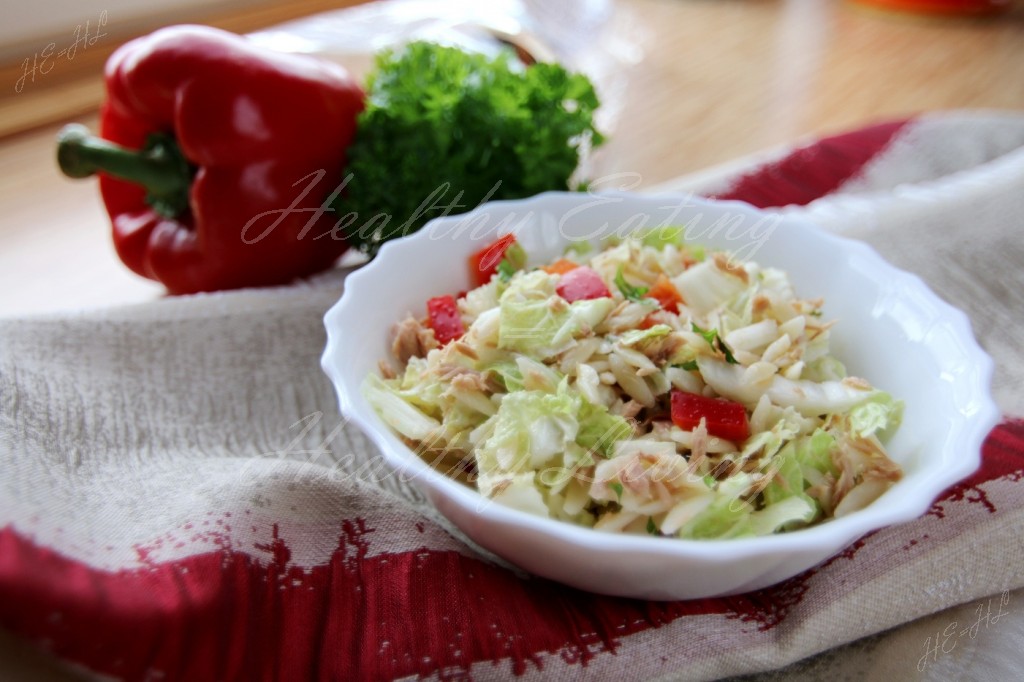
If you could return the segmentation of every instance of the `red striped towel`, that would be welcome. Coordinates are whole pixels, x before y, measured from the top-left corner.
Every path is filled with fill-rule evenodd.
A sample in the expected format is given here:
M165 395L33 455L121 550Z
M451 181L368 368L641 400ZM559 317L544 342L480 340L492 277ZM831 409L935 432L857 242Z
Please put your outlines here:
M1008 417L986 441L981 471L945 494L920 520L876 532L817 568L759 593L687 602L645 602L589 594L521 574L477 553L408 487L380 475L371 446L337 416L332 389L317 365L324 341L321 316L341 293L343 271L303 285L164 300L126 308L0 322L0 625L23 641L84 670L129 680L260 680L440 678L507 679L706 679L776 669L827 651L786 671L787 679L812 679L845 673L955 677L979 662L978 648L1016 634L1024 604L1024 562L1024 421L1024 316L1020 217L1024 210L1024 117L954 113L885 124L810 143L722 173L680 180L673 186L803 213L824 227L866 239L896 264L921 274L936 291L970 313L978 336L997 362L996 397ZM992 679L1010 679L1009 669L992 671ZM863 638L904 625L885 637Z

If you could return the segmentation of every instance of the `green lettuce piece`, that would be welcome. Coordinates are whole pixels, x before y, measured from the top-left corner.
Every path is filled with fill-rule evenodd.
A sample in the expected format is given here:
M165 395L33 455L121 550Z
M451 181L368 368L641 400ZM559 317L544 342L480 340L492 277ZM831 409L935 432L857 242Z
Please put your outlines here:
M833 436L819 428L812 433L789 441L772 459L771 466L777 470L773 480L764 490L763 496L765 504L772 504L792 496L806 497L809 503L815 503L804 492L810 483L808 479L810 469L820 475L830 474L834 476L839 475L831 458L831 449L835 442Z
M533 468L540 468L553 456L570 448L571 443L575 443L586 451L594 450L607 457L611 455L615 442L633 436L633 428L625 418L611 413L603 406L590 404L563 379L556 392L544 390L522 390L510 393L504 397L496 415L492 417L491 436L477 449L486 458L492 456L499 469L509 471L521 471L527 464ZM493 463L488 458L480 467L488 466Z
M524 386L522 373L518 364L515 360L503 360L491 364L485 367L483 371L490 373L504 386L506 392L523 390Z
M596 450L606 457L612 457L615 442L633 437L633 428L625 418L611 413L603 406L596 406L581 398L582 404L578 414L579 430L575 442L589 451Z
M776 456L786 443L795 438L800 430L799 415L791 411L783 411L777 422L770 429L756 434L747 440L740 455L740 459L746 459L761 450L760 458L766 461Z
M678 532L679 537L695 539L718 539L750 537L755 534L751 519L753 508L751 504L740 497L751 486L752 478L747 474L736 474L721 482L715 498L709 506L684 525Z
M364 397L382 419L393 429L407 438L418 441L431 441L437 436L441 425L439 421L421 410L402 397L396 387L374 374L370 374L361 386Z
M665 226L651 229L643 234L641 238L641 243L645 246L649 246L660 250L670 245L680 246L684 243L685 226L678 225L676 226Z
M521 352L536 358L543 359L558 353L574 338L599 324L608 314L614 306L614 302L610 297L578 301L568 305L555 294L555 278L542 271L532 271L513 278L500 298L499 307L499 348Z
M594 299L576 301L569 305L569 314L562 326L553 336L552 343L555 347L560 347L575 338L584 335L602 322L616 305L611 297L603 297Z
M472 431L486 421L488 417L480 412L453 400L451 407L446 410L441 425L440 436L448 448L458 448L467 450L471 448L472 444L469 437Z
M878 391L869 398L851 409L848 414L850 431L860 437L868 437L876 434L880 440L885 440L897 429L902 420L903 409L904 405L902 401L895 400L888 392Z
M565 451L567 443L575 441L578 431L578 414L580 398L563 391L556 393L523 390L507 394L502 401L497 413L489 419L493 420L490 436L476 448L477 467L481 474L506 473L519 473L544 467L556 455Z
M776 473L772 481L763 491L764 508L755 514L754 523L758 534L772 533L781 528L788 530L814 521L821 513L820 504L805 492L811 482L808 478L814 474L817 479L826 474L838 475L830 453L835 441L833 436L820 428L811 434L789 441L772 459L772 467L776 468Z
M457 393L453 393L450 386L440 379L436 372L429 371L428 361L422 358L411 358L402 377L386 381L378 376L366 380L362 388L364 395L381 417L403 435L414 440L426 440L430 447L468 447L468 433L487 420L488 415L460 401ZM493 409L485 398L481 398L486 412ZM409 435L414 433L427 434L423 437Z
M541 351L550 344L555 334L562 328L569 316L568 307L552 305L550 298L555 294L553 278L542 271L534 271L514 278L502 294L499 303L499 348L544 356Z
M839 472L831 456L831 450L835 443L835 438L825 430L818 428L811 435L803 438L798 442L794 454L796 459L804 469L806 479L806 469L813 469L822 474L829 474L838 478Z
M703 350L703 348L698 348L690 343L683 343L677 347L671 356L667 361L668 365L681 367L688 371L692 371L699 370L697 359Z
M428 363L426 359L413 357L409 361L402 376L394 380L384 381L384 385L402 399L436 419L442 418L444 399L443 394L447 387L443 383L436 374L428 371Z
M499 479L502 485L500 487L490 486L494 491L493 499L507 506L544 517L550 516L549 508L544 498L541 487L537 484L536 475L532 472L523 472L510 475Z
M706 250L702 245L686 243L685 239L686 225L673 225L654 228L642 234L640 238L642 245L661 250L670 245L675 246L695 261L700 262L706 259Z
M705 315L714 309L728 304L747 289L747 283L740 277L719 269L713 261L705 261L686 269L671 280L685 301L688 308L698 315Z
M557 391L564 378L560 372L549 366L520 354L516 359L522 383L522 390L537 390L552 393Z
M806 365L800 377L801 379L818 382L831 381L840 381L848 375L842 362L830 355L825 355L814 360Z
M620 344L627 347L634 347L642 351L652 343L661 339L671 333L672 328L664 324L657 324L645 329L636 329L625 332L619 339Z
M589 242L581 240L579 241L570 242L565 248L563 253L566 255L573 254L584 256L592 252L594 249L593 245Z
M763 497L766 505L770 505L792 496L804 496L804 478L801 465L795 455L796 441L791 441L776 454L767 466L771 469L775 469L775 475L763 492Z
M819 507L811 498L801 495L788 497L751 514L749 518L752 533L758 536L771 534L780 529L798 527L814 521L819 512Z

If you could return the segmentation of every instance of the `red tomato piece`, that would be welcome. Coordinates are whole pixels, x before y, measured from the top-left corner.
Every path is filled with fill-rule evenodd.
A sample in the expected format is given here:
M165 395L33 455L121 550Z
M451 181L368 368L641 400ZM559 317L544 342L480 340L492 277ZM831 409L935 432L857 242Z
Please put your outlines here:
M745 441L750 436L750 427L745 407L741 404L730 400L719 398L711 398L696 394L677 390L671 392L671 416L673 423L685 430L691 430L699 425L701 418L705 419L707 431L711 435L737 443Z
M569 302L599 298L611 296L610 292L599 274L587 266L579 266L562 275L555 291L564 299Z
M461 319L455 298L449 294L432 298L427 301L428 324L434 332L435 337L439 344L444 345L459 338L466 332Z
M507 234L471 255L469 259L470 279L474 287L487 284L496 272L499 264L505 256L507 250L516 242L515 234Z

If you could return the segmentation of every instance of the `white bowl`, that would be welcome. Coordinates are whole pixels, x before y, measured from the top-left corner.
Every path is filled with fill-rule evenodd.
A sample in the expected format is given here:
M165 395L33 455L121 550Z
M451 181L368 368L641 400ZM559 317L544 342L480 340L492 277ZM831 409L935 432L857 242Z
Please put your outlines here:
M589 591L648 599L686 599L738 593L765 587L798 574L838 552L870 531L920 517L943 490L971 474L979 466L981 443L999 416L989 392L993 362L976 344L966 316L938 298L919 278L890 266L867 245L828 234L800 220L762 212L738 202L709 202L681 195L547 193L527 200L489 203L463 215L437 219L412 236L385 244L374 261L348 277L341 300L325 315L328 341L321 363L337 389L341 412L368 434L389 464L414 481L440 511L479 545L530 572ZM570 240L591 239L659 225L685 225L691 241L734 251L741 257L787 270L802 297L824 297L827 317L840 320L833 333L833 349L852 374L861 376L906 402L904 423L888 445L891 455L903 468L906 476L867 509L807 529L760 538L701 541L613 534L539 517L497 504L429 467L391 431L362 397L359 386L389 353L391 325L411 312L421 317L428 297L468 289L467 256L499 235L513 230L535 264L557 257Z

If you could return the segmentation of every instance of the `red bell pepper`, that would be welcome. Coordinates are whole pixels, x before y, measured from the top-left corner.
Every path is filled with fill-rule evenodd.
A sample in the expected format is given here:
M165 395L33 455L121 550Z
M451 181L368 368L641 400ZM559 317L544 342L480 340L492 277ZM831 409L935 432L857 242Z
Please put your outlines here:
M670 279L663 274L660 273L655 283L646 294L646 297L657 300L661 307L665 310L674 313L679 313L679 305L684 303L682 296L673 284Z
M612 296L610 292L600 275L590 267L579 266L562 275L559 282L556 286L556 293L570 303L579 300L593 299Z
M439 344L444 345L463 336L465 331L455 298L451 294L430 298L427 302L428 325L434 332L435 338Z
M561 258L551 263L540 268L549 274L563 275L570 271L580 267L579 263L563 258Z
M510 265L514 269L518 269L525 265L526 253L518 243L514 234L508 234L503 236L472 254L469 259L470 281L474 287L487 284L498 270L499 266L503 260L508 260Z
M745 407L741 404L727 399L713 398L674 389L670 394L672 422L683 429L691 430L699 425L701 418L704 418L707 430L710 435L738 443L745 441L750 435L749 422Z
M357 116L363 107L364 93L340 66L306 56L283 54L261 48L240 36L208 27L178 26L162 29L121 46L108 60L105 73L107 97L100 116L100 139L89 136L80 126L61 133L57 155L64 173L76 178L99 173L101 193L112 222L115 249L125 264L137 274L162 282L172 294L280 284L329 268L347 247L333 232L334 217L323 209L343 176L346 150L355 134Z

